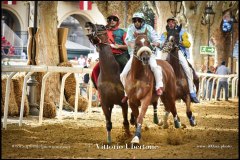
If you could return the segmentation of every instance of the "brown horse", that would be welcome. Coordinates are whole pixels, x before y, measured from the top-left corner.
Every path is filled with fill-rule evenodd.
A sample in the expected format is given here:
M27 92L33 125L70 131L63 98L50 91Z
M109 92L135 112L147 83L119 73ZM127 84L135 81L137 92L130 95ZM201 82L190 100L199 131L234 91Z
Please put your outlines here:
M178 47L175 41L175 40L174 36L170 36L168 41L163 45L165 46L163 49L162 54L168 54L163 57L167 57L166 61L167 60L170 63L174 70L176 76L177 82L177 86L176 99L181 99L185 102L186 106L186 113L189 120L191 126L195 126L197 124L195 118L192 113L191 108L191 102L188 84L187 78L185 73L182 67L179 62L178 53L179 48ZM193 72L193 80L196 87L196 91L198 92L199 86L199 78L190 63L188 63ZM164 119L164 125L167 125L166 122L168 114L166 112L165 116L167 116Z
M124 88L120 80L120 68L112 53L112 51L108 42L108 38L105 26L101 25L95 25L90 22L86 22L85 26L88 32L88 37L92 44L96 45L98 47L99 51L99 57L100 73L98 79L97 87L101 98L101 103L102 109L104 113L106 121L107 135L107 143L111 143L111 130L112 128L111 115L114 104L119 105L122 107L122 112L124 121L123 122L124 127L126 135L130 135L129 124L127 116L128 112L128 104L126 103L122 103L121 100L124 96Z
M145 114L147 110L148 106L152 104L156 109L159 96L155 92L154 76L151 70L149 63L150 54L153 54L150 48L150 43L147 36L147 29L144 33L140 34L135 33L136 35L134 54L132 63L131 68L126 78L126 85L125 89L129 99L129 105L132 110L132 114L136 120L137 127L136 129L135 136L131 142L132 143L139 143L139 139L141 138L141 127ZM178 129L181 125L179 121L179 117L177 116L176 105L175 107L176 80L174 72L170 64L165 61L160 60L156 62L162 67L164 86L165 84L165 89L161 97L165 107L165 111L171 112L174 118L175 126ZM141 107L140 114L138 109L139 105Z

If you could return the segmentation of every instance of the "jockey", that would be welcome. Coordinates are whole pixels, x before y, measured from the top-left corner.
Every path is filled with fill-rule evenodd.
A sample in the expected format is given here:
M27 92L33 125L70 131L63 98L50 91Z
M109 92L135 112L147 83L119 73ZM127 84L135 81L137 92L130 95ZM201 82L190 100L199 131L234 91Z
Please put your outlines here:
M126 36L126 32L122 29L119 28L120 20L119 22L119 17L116 15L111 15L107 17L107 26L108 41L111 47L112 51L113 54L117 62L119 63L120 67L120 72L122 71L128 60L127 56L128 58L127 46L124 40ZM94 66L93 71L91 77L95 84L94 83L96 90L97 88L97 81L100 71L99 63L98 63Z
M129 71L130 70L133 57L134 48L135 42L134 32L140 33L144 33L147 28L148 32L148 37L151 43L152 41L154 47L155 46L160 46L159 36L158 35L154 29L149 25L145 23L144 14L139 12L137 12L133 14L132 20L133 24L132 24L128 27L126 41L128 46L128 50L131 57L130 58L124 69L120 75L120 78L123 85L125 88L125 81L127 74ZM161 95L163 91L162 71L161 67L157 65L156 61L155 56L156 55L152 54L149 61L150 65L150 67L155 77L156 87L155 85L156 89L157 95ZM126 95L125 96L122 100L123 104L128 99Z
M182 66L187 77L189 86L191 101L195 103L199 103L198 99L197 98L196 93L194 89L193 76L192 71L188 64L187 59L185 58L188 55L187 50L191 45L191 44L188 39L188 35L186 31L183 29L182 29L181 25L179 26L177 26L175 17L172 17L167 19L167 27L166 25L167 32L165 32L161 35L160 42L161 45L159 46L163 47L164 44L169 36L176 34L180 34L179 35L176 40L176 42L178 45L180 49L178 53L180 63ZM184 56L185 54L185 57Z

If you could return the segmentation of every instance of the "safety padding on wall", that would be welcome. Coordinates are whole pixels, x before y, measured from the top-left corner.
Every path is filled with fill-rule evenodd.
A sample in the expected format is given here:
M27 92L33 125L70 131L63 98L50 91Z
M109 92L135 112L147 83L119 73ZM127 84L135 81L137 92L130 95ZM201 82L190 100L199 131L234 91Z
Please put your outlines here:
M58 39L59 51L60 63L63 62L67 62L68 60L66 46L65 46L68 34L68 28L58 28Z
M39 30L38 28L35 34L34 33L34 29L33 27L29 27L28 30L28 38L29 36L28 40L27 49L28 58L27 65L36 65L36 59L37 51L38 51L37 49L38 43L35 42L38 42L37 36L38 37Z
M28 29L28 38L27 51L28 57L27 55L28 58L27 65L31 65L32 52L32 48L33 42L32 43L33 37L33 29L34 28L30 27Z

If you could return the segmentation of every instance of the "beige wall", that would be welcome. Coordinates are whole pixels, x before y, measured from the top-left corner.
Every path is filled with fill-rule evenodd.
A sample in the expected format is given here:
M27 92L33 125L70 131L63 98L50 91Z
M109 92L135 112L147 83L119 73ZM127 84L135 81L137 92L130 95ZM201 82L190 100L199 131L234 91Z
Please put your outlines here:
M63 1L59 1L58 4L58 26L69 16L75 14L75 15L79 15L84 21L85 22L80 22L80 24L84 24L87 21L92 21L90 22L106 25L106 23L105 19L98 9L95 3L92 6L92 10L88 11L81 11L79 8L79 1L69 1L71 2ZM2 9L5 9L11 12L16 16L19 21L20 25L20 29L17 30L19 31L27 31L28 27L33 27L34 7L34 3L32 0L30 3L32 3L30 8L29 2L25 1L17 1L17 5L7 5L2 3ZM30 16L29 13L29 9L30 11Z
M69 2L63 1L59 1L58 4L58 10L62 12L58 12L58 17L59 25L69 16L75 14L79 15L86 21L92 21L90 22L106 25L106 22L104 17L100 12L98 9L96 4L93 4L92 6L92 10L88 11L83 11L79 9L79 1L71 2L73 1ZM80 23L82 23L81 21Z
M17 4L15 5L7 5L3 4L3 1L2 3L2 7L0 8L5 9L13 13L17 18L20 24L20 29L17 30L20 31L26 31L28 26L28 11L29 6L26 2L22 1L17 1Z

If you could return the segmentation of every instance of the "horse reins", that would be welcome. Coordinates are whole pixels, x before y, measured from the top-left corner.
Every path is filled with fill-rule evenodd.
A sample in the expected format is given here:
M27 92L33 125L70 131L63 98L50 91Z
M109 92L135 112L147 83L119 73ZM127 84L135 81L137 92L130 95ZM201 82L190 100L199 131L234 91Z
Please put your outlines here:
M99 43L95 45L103 44L108 45L111 45L107 42L102 42L102 40L97 36L100 36L107 33L107 31L102 31L101 33L97 33L97 34L93 36L96 37L99 41Z
M176 58L179 62L180 64L180 60L179 57L177 57L172 53L169 51L167 52L173 56L172 57ZM176 46L176 48L177 48L177 47ZM177 52L178 52L178 51L177 50ZM169 53L169 52L170 52L171 53Z

